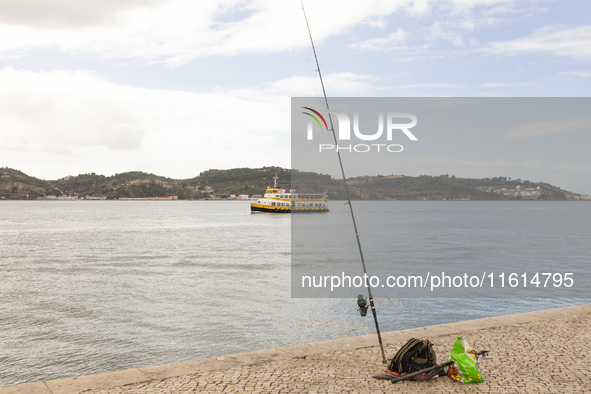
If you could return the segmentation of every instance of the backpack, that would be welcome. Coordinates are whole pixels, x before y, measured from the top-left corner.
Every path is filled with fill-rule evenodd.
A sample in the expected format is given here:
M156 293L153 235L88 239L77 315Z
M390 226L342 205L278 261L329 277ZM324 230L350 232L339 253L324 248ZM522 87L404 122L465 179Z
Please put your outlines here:
M430 367L436 364L436 354L429 340L422 340L411 338L400 348L391 361L388 367L389 371L397 373L409 373Z

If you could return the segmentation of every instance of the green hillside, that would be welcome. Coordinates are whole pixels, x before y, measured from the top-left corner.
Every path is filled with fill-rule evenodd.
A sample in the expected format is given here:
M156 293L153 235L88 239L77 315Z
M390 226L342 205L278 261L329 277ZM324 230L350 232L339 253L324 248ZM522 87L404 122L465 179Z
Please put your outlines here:
M214 169L202 172L200 175L188 181L189 183L203 188L207 186L215 190L216 194L232 194L236 195L245 194L250 195L263 194L267 186L273 186L273 178L276 174L278 178L278 186L289 189L291 182L291 171L280 167L265 167L257 169L243 168L224 170L216 170Z
M34 199L48 195L58 193L49 182L32 177L18 170L5 167L6 168L0 168L0 198L9 199Z
M563 200L576 197L572 193L546 183L539 183L517 179L513 180L503 177L475 179L465 178L459 178L447 175L435 176L424 175L416 177L398 176L370 176L353 178L348 180L349 189L352 199L375 200L391 199L410 200L460 200L464 199L481 200L516 200L525 199L548 200ZM343 188L334 186L327 189L332 198L339 199L344 198Z
M173 179L139 171L129 172L107 176L92 173L66 177L53 181L37 179L14 169L0 168L0 199L34 199L57 195L113 199L122 198L143 198L176 196L180 199L218 198L225 195L262 195L267 187L273 185L275 174L278 178L278 186L287 189L295 188L298 192L321 193L327 192L330 199L341 200L346 198L343 181L323 174L286 169L279 167L264 167L260 168L240 168L224 170L210 169L191 179ZM400 175L355 177L347 180L351 199L372 200L397 199L404 200L553 200L580 199L584 197L546 183L503 177L472 179L446 175L413 177Z
M110 199L126 197L131 198L141 198L174 195L178 195L181 191L179 188L179 182L165 177L159 176L153 174L136 171L118 174L108 177L93 173L74 176L70 176L50 182L64 194L68 195L95 196L103 196Z

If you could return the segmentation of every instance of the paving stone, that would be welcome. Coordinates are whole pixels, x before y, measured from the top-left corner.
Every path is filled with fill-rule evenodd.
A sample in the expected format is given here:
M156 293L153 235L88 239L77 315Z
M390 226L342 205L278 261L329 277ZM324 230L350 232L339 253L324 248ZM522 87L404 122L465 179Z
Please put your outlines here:
M531 323L508 324L501 327L467 330L461 334L474 349L490 350L490 357L479 359L479 365L486 382L476 385L462 385L443 376L428 382L401 382L393 384L387 381L373 379L372 375L380 373L384 368L379 361L380 354L377 346L341 350L311 355L305 357L258 363L255 369L251 366L238 366L227 370L180 376L108 389L87 392L95 394L122 393L179 393L195 391L200 392L315 393L373 393L388 392L461 393L477 391L483 393L517 393L582 392L591 388L591 371L588 363L582 361L588 359L591 340L591 313ZM445 360L458 335L449 335L430 336L440 360ZM385 344L386 353L391 356L404 342ZM213 382L225 382L215 386Z
M199 393L319 393L406 393L410 392L435 393L514 393L591 392L591 369L587 361L591 355L591 314L589 306L569 309L576 312L563 314L559 317L529 321L518 315L509 316L505 324L488 327L483 322L476 324L465 322L466 329L446 330L444 326L424 332L434 345L439 361L444 361L459 334L476 350L490 350L490 355L478 361L485 383L463 385L444 376L428 382L406 381L392 384L388 381L373 379L373 375L380 373L386 368L380 363L381 355L378 346L355 346L355 338L347 338L347 346L331 346L333 350L316 353L316 349L331 349L330 344L309 344L310 354L303 354L305 349L298 348L292 353L286 348L244 354L244 358L253 357L248 365L240 355L223 356L232 360L238 360L237 365L218 370L207 370L205 363L199 361L182 364L182 368L195 366L199 372L170 377L156 378L146 381L144 376L137 382L116 387L81 391L75 386L67 392L67 385L61 385L64 393L110 394ZM384 342L387 355L392 356L407 339L400 335L391 337L388 332L383 337L399 339ZM36 384L0 389L0 394L15 392L27 392L18 389L37 387L47 390L51 385ZM166 374L174 372L174 365L166 366ZM141 371L157 371L155 367Z

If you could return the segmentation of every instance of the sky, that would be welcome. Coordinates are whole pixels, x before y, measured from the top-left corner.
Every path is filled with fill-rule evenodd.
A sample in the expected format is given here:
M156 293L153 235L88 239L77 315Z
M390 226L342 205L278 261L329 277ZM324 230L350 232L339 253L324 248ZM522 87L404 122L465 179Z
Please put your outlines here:
M191 178L206 170L244 167L291 166L290 133L291 97L319 97L322 93L300 0L236 0L218 1L170 0L2 0L0 8L0 88L0 164L46 180L93 172L106 175L137 170L175 178ZM576 0L396 0L338 1L317 0L304 2L328 97L588 97L591 84L591 2ZM589 146L588 132L567 132L563 136L531 135L526 141L538 152L533 173L521 155L500 150L494 159L482 160L455 150L452 158L445 151L411 159L421 161L420 171L428 175L480 176L475 167L485 176L501 176L549 182L575 192L591 194L591 159L580 153L582 145ZM539 155L540 149L551 155L553 145L568 151L571 143L574 152L565 163ZM396 175L407 168L391 168ZM422 175L407 169L405 175Z
M572 191L589 186L589 147L591 143L591 98L537 97L471 97L467 98L437 97L396 98L390 97L354 98L330 98L330 112L321 109L320 116L313 113L314 108L323 108L324 98L306 98L292 99L292 168L323 173L341 177L335 139L348 176L381 175L453 175L468 178L492 178L502 176L514 179L551 183ZM331 119L336 132L334 137L329 131ZM297 189L299 179L291 178ZM318 123L309 115L317 115Z

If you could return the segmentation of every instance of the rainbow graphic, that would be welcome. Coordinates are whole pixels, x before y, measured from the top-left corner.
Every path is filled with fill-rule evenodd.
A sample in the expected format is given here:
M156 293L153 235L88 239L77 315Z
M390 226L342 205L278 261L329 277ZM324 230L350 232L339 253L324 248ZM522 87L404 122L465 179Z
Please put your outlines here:
M315 115L312 114L308 112L301 112L313 118L318 124L319 125L321 130L323 129L322 125L319 119L318 118L319 116L324 125L326 130L328 131L328 127L326 122L323 116L317 111L309 107L301 107L308 110L314 113ZM314 116L317 115L318 117Z

